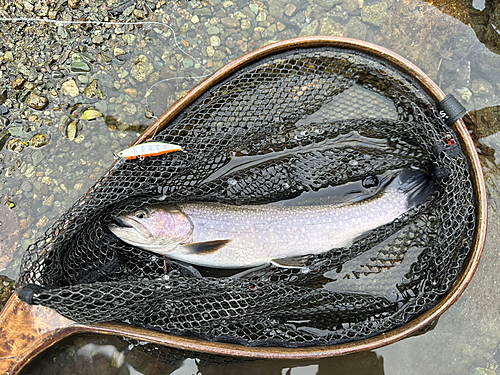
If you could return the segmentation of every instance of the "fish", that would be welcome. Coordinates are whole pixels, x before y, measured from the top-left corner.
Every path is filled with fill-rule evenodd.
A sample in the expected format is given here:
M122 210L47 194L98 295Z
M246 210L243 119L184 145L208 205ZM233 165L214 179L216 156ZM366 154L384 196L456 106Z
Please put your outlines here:
M301 266L290 260L305 255L320 254L336 248L348 247L358 238L379 227L392 222L409 210L428 200L436 191L436 185L424 172L405 169L396 174L382 191L366 199L353 203L299 206L237 205L209 202L180 203L176 204L160 203L140 208L117 217L107 227L117 237L130 245L194 265L216 268L248 268L271 264L281 267L293 268Z
M117 153L117 158L124 158L129 160L138 158L143 158L153 156L155 156L178 151L182 151L182 147L178 145L160 142L148 142L140 144L128 148Z

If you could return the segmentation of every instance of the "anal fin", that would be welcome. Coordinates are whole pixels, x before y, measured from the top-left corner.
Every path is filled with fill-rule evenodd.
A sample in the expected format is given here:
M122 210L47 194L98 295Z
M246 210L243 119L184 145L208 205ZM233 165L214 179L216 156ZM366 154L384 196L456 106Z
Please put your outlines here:
M191 254L204 255L214 253L224 247L233 240L229 239L226 239L224 240L218 240L198 242L193 242L184 244L181 246Z
M305 265L305 257L298 256L294 257L293 257L274 259L270 261L271 264L277 267L283 268L294 269L300 269L302 273L307 273L309 272L309 268Z

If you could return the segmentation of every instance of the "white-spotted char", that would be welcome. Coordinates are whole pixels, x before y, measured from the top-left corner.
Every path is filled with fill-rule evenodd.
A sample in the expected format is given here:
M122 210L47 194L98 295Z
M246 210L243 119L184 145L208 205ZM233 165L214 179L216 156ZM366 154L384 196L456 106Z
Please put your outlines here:
M190 203L171 205L159 204L140 209L115 219L116 223L109 224L109 230L122 240L134 246L192 264L210 267L225 268L236 268L251 267L271 263L287 265L280 259L310 254L320 254L332 249L350 246L356 238L369 231L391 222L409 210L429 198L435 192L435 184L422 173L408 170L404 170L378 195L362 201L346 205L286 206L258 205L233 205L214 203Z

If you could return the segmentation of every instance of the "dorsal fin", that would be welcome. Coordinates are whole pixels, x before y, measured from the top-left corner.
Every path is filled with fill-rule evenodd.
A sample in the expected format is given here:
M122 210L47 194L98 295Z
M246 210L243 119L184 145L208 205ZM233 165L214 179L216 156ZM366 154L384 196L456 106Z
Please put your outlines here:
M224 240L218 240L199 242L194 242L183 244L182 247L192 254L205 255L213 253L219 250L225 246L233 240L231 239L226 239Z

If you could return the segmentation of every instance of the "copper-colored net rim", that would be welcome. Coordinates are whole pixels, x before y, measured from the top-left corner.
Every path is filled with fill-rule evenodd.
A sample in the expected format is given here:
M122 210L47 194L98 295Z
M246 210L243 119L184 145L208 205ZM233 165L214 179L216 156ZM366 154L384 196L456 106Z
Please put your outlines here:
M460 274L446 295L433 307L413 320L402 326L371 338L338 345L300 348L266 347L248 347L240 345L207 341L202 339L182 337L119 324L80 325L67 320L59 326L64 328L48 336L26 353L29 357L24 357L10 369L19 369L28 362L31 357L69 334L80 332L90 332L124 336L181 349L223 355L258 358L291 359L310 359L340 355L374 349L397 341L423 328L440 316L445 310L449 308L462 293L470 281L478 265L485 242L487 218L486 189L479 159L471 138L462 120L452 124L469 163L476 203L476 212L477 224L471 250L465 261ZM296 48L328 47L341 48L361 52L387 62L402 72L414 78L428 95L438 103L446 96L435 83L409 61L384 48L366 42L345 38L322 36L314 36L293 39L272 44L251 52L235 60L219 70L197 86L162 115L140 136L134 144L142 143L157 132L170 124L175 117L208 90L240 69L265 57ZM4 310L11 309L31 309L34 316L39 310L48 309L37 306L19 305L20 301L14 296Z

